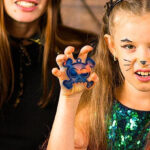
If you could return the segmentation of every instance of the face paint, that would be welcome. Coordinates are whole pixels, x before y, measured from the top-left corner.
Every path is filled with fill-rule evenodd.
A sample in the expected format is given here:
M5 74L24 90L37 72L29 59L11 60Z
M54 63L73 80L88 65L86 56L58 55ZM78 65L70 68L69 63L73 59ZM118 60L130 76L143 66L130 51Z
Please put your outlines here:
M149 81L150 79L150 60L146 60L136 59L131 60L123 59L125 63L124 66L128 67L127 68L126 72L127 71L128 71L133 68L134 71L134 68L139 68L137 69L136 69L135 73L138 80L143 81Z
M136 61L136 59L132 60L123 59L125 62L124 66L127 66L128 67L126 71L130 71L128 70L132 69L133 66Z
M126 69L128 70L125 71L127 71L133 67L135 65L138 67L146 68L144 67L149 68L150 68L150 60L146 60L136 59L131 60L123 59L125 62L124 66L130 67Z
M126 59L122 59L127 63L123 65L126 66L130 67L125 71L127 71L131 69L131 61Z
M145 13L140 15L136 15L131 13L127 13L126 11L119 11L121 12L117 14L114 17L112 29L110 37L106 35L108 42L108 49L109 47L110 51L113 55L114 51L116 51L116 57L118 61L117 67L119 67L119 76L121 75L123 78L122 86L126 89L128 89L138 91L145 91L143 92L149 91L150 93L150 77L149 79L150 73L150 42L150 30L149 26L150 22L150 13ZM115 62L114 65L116 64Z

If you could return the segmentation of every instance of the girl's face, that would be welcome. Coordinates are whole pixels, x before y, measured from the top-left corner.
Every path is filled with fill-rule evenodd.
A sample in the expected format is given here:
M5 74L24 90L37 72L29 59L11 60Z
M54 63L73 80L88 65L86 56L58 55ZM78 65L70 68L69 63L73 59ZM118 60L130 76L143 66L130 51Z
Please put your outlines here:
M36 20L45 12L46 8L46 7L48 0L4 0L4 7L7 14L9 16L14 20L18 22L20 22L27 23L32 22Z
M112 36L106 35L105 36L107 42L110 50L113 55L115 55L118 60L122 73L125 78L125 84L134 88L141 91L150 91L150 13L146 13L140 16L127 13L128 12L120 12L120 14L114 18L114 26L112 29Z

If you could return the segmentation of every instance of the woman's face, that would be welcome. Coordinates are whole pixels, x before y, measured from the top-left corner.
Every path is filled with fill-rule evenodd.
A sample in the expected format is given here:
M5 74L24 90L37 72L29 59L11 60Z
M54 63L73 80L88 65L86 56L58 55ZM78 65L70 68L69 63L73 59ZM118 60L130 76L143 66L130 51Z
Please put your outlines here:
M8 16L10 17L14 20L18 22L27 23L32 22L36 20L45 12L48 0L4 0L4 8Z
M114 18L114 26L112 29L112 36L105 36L109 39L107 39L109 47L109 48L113 54L117 57L120 67L122 73L125 78L125 81L126 85L131 87L137 90L147 92L145 91L150 91L150 13L146 13L142 15L134 15L130 13L120 12L120 14Z

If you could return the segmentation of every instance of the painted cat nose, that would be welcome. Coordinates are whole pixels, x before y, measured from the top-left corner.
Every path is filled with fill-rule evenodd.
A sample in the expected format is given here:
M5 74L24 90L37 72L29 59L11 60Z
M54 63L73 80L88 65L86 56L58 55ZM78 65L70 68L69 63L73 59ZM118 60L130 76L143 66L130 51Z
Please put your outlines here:
M147 61L141 61L139 62L143 65L145 65Z

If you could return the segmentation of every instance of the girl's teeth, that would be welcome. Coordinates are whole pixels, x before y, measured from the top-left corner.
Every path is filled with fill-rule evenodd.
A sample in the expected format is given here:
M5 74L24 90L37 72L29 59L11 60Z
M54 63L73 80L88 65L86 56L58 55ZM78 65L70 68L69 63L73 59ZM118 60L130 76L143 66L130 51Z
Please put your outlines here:
M149 72L145 72L144 76L145 74L147 77L148 73Z
M140 75L142 73L138 72L136 73Z
M138 75L143 76L150 76L150 72L137 72Z
M143 72L141 72L142 77L144 75L146 74Z
M22 1L18 1L17 4L24 7L28 7L27 8L35 6L37 4L30 2Z

